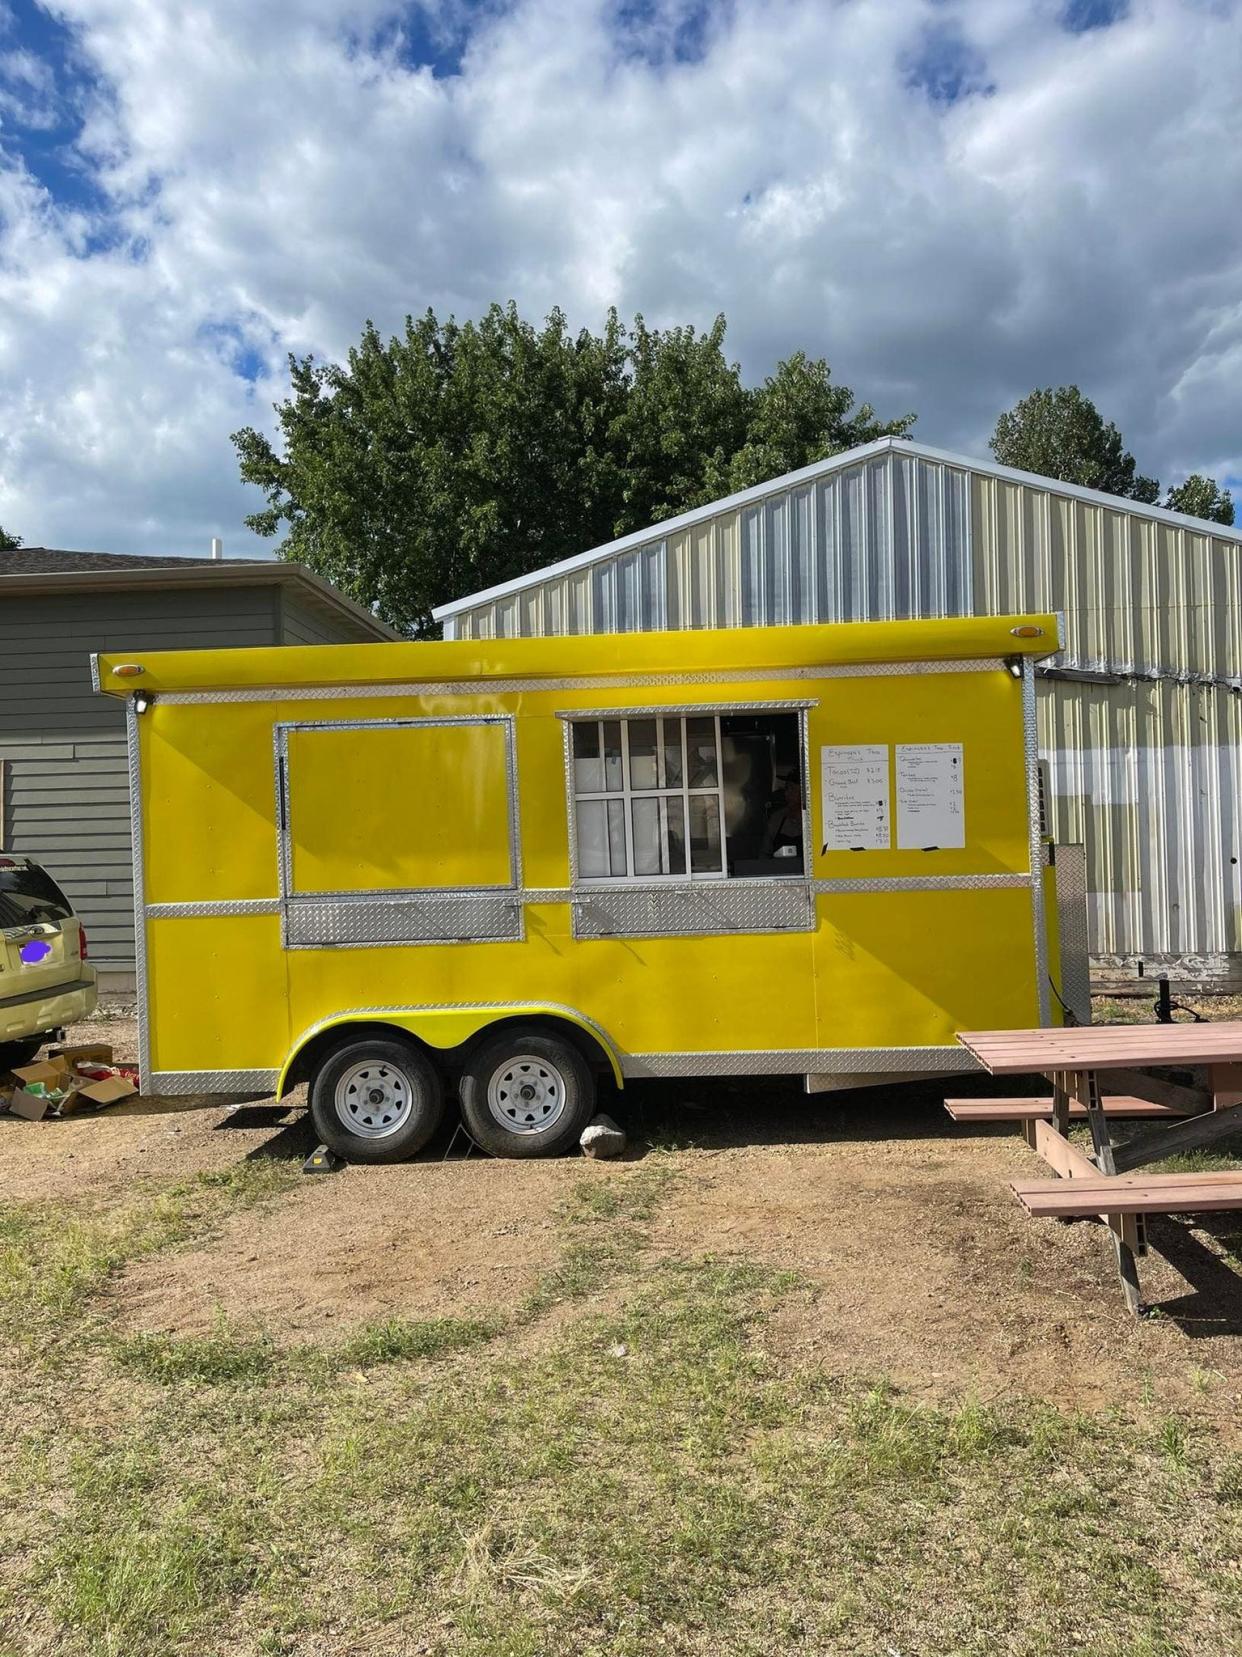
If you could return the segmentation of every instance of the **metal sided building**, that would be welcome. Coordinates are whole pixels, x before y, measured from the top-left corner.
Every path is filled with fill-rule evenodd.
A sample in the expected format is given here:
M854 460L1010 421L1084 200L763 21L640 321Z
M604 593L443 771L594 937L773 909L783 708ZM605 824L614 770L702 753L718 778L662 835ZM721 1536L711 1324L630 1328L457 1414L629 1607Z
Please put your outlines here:
M1065 650L1040 672L1039 738L1051 785L1054 839L1087 847L1090 950L1099 982L1158 971L1219 988L1242 985L1242 531L898 439L881 439L437 610L446 637L462 639L1056 611L1064 616Z

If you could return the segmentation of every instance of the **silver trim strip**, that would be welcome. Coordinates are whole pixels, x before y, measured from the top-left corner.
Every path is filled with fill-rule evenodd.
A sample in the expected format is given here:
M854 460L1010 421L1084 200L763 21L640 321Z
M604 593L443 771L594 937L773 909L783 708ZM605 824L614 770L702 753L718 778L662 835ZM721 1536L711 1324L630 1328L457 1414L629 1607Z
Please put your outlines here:
M249 1070L177 1071L156 1072L150 1076L150 1086L143 1085L142 1092L144 1096L167 1097L239 1093L272 1093L276 1087L280 1072L275 1069L247 1069Z
M146 905L145 912L148 919L199 918L218 916L273 915L281 913L280 899L261 899L209 900L194 902L155 903Z
M89 659L90 663L92 688L95 693L101 693L101 683L99 669L99 656L98 652L92 652Z
M819 1073L862 1074L905 1072L958 1073L982 1068L967 1050L958 1045L939 1047L826 1049L682 1053L645 1053L622 1057L622 1073L628 1078L683 1077Z
M138 716L132 699L126 700L127 756L130 804L131 848L135 920L135 973L138 1007L139 1094L146 1095L151 1071L151 1043L147 949L147 907L145 893L143 814L141 792L140 744Z
M733 683L777 683L878 677L943 675L1003 670L1003 657L866 663L789 667L721 668L706 670L644 674L617 673L590 676L522 677L469 680L384 682L371 685L278 686L222 690L158 691L159 701L166 706L230 703L297 702L440 696L469 696L630 688L659 688L706 684L725 687Z
M1044 907L1044 846L1041 823L1036 687L1033 659L1022 658L1022 697L1024 749L1028 803L1029 862L1038 1015L1040 1025L1046 1027L1051 1023L1046 917Z
M861 893L949 890L1003 889L1025 888L1030 885L1030 875L1024 872L1007 872L1003 873L921 875L917 876L827 879L814 879L811 886L817 895Z
M801 712L819 705L816 701L807 699L751 701L732 699L724 702L681 703L631 707L613 705L605 708L556 710L554 717L563 720L606 720L651 718L669 714L679 716L748 714L771 712Z
M700 890L706 883L718 887L808 884L814 896L913 891L999 889L1024 889L1030 886L1030 875L1023 872L855 878L814 878L807 883L801 875L762 877L751 880L724 880L711 883L673 880L637 885L623 881L540 888L472 888L466 895L505 896L520 904L567 904L612 892ZM149 919L193 918L280 914L280 898L209 900L147 904L145 913ZM333 893L297 898L291 902L369 903L410 899L448 899L458 894L436 890L375 893Z
M692 1053L652 1053L619 1057L625 1079L738 1075L743 1076L822 1073L829 1064L835 1074L956 1073L980 1069L976 1060L963 1047L825 1049ZM146 1096L168 1097L273 1091L279 1082L279 1069L248 1069L152 1073ZM298 1051L320 1029L341 1018L440 1010L395 1007L355 1009L324 1021L307 1032L298 1045ZM508 1006L521 1009L522 1003L469 1004L503 1012ZM591 1021L584 1021L597 1033L599 1028Z

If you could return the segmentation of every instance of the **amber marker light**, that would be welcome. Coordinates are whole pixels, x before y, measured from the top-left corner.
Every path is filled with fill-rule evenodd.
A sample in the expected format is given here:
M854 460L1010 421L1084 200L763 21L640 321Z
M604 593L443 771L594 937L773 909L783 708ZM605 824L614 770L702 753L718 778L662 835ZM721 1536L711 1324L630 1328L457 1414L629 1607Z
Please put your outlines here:
M111 671L112 675L121 678L132 678L142 675L144 671L142 665L134 663L127 663L114 666Z
M1041 627L1030 624L1014 626L1010 631L1011 635L1020 638L1035 638L1043 636L1044 631Z

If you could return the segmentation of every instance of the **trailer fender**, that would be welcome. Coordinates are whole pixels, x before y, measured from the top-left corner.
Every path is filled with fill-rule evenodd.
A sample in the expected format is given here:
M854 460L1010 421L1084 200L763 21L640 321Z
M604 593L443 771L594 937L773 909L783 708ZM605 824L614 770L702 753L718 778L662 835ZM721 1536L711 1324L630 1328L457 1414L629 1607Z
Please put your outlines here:
M279 1098L301 1078L296 1074L298 1063L309 1047L331 1030L344 1025L383 1025L407 1031L429 1047L444 1051L460 1047L493 1026L525 1017L536 1017L574 1026L586 1034L607 1060L618 1087L625 1085L619 1055L613 1042L595 1022L575 1008L553 1003L532 1002L471 1006L357 1009L344 1011L321 1020L304 1031L292 1047L280 1073L275 1095Z

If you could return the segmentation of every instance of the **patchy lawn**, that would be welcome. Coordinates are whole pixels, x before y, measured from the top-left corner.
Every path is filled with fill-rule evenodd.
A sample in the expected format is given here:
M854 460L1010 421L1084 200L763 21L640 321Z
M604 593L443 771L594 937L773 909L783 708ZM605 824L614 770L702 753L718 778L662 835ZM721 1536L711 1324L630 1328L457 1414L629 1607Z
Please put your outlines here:
M1017 1134L954 1129L929 1091L805 1099L794 1088L687 1085L635 1089L625 1100L639 1145L622 1164L443 1161L444 1144L414 1164L305 1178L298 1171L310 1139L296 1109L145 1101L90 1119L0 1124L0 1181L22 1193L0 1218L0 1512L0 1653L498 1657L760 1654L1218 1654L1242 1646L1242 1314L1229 1227L1168 1224L1142 1272L1160 1314L1139 1325L1125 1318L1102 1228L1027 1220L1003 1184L1035 1163Z

